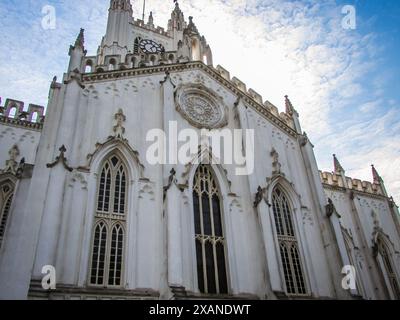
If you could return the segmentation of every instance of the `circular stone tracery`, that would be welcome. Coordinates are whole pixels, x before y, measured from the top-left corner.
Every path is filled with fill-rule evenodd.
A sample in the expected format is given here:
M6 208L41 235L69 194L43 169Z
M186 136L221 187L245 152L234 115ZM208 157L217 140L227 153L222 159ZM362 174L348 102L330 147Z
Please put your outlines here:
M177 109L182 115L186 119L193 125L199 128L206 128L211 129L223 127L227 124L226 108L223 105L222 99L215 95L212 91L201 85L194 84L192 85L187 85L179 88L176 92L176 101Z

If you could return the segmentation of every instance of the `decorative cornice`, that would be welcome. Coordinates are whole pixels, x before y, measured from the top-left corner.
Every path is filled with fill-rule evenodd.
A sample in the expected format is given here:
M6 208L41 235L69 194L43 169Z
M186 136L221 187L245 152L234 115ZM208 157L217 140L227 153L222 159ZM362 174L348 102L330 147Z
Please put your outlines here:
M61 162L66 170L70 172L74 171L73 170L73 168L69 167L67 163L67 159L65 156L66 148L63 144L62 147L58 150L60 151L60 155L56 157L55 161L52 163L46 164L47 168L52 168L56 166L59 162Z
M0 116L0 123L2 123L8 125L22 128L35 131L42 131L43 127L43 123L39 123L31 122L24 120L17 119L13 118L3 117L5 116Z
M241 95L244 103L245 103L276 126L296 139L298 135L294 129L292 128L281 119L272 113L263 105L256 101L246 92L241 90L231 81L224 78L213 68L204 64L203 62L198 61L196 62L189 62L167 65L162 65L151 67L129 69L114 71L108 71L88 74L84 74L82 78L83 83L89 83L104 82L112 80L137 76L169 72L169 73L197 69L202 70L229 90L236 96Z

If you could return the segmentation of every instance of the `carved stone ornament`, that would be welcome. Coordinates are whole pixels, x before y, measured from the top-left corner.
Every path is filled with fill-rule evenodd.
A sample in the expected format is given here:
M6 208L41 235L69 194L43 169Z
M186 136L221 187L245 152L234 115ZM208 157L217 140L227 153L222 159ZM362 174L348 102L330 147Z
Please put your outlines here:
M198 128L214 129L221 128L227 125L228 121L228 109L224 104L222 99L211 90L200 84L191 84L179 87L175 93L175 101L177 110L189 123Z
M273 174L281 174L281 163L279 161L279 155L277 151L273 148L270 154L273 160L272 164L273 168Z
M115 115L116 124L113 129L114 133L116 138L118 138L122 139L124 134L125 134L125 129L123 125L126 120L126 116L124 114L122 109L119 109L117 113Z
M332 200L329 197L328 202L328 204L326 206L326 213L329 219L335 212L335 214L340 220L341 216L337 211L334 205Z
M254 205L253 203L254 208L257 208L258 206L261 202L263 198L264 191L261 187L260 185L257 190L257 192L255 198Z
M66 170L70 172L74 171L73 170L73 168L69 167L67 163L67 159L65 156L66 148L64 145L58 150L60 151L60 155L56 157L55 161L52 163L47 164L47 168L52 168L56 166L59 162L61 162Z
M305 147L309 141L306 131L305 133L304 131L303 135L300 136L299 139L301 147Z
M164 202L166 197L167 192L170 188L174 182L176 174L176 172L174 168L172 168L170 172L170 175L168 179L168 185L163 188L164 190Z
M7 172L15 175L17 173L18 165L17 159L20 154L20 153L19 149L17 145L14 145L9 151L9 160L6 161L6 165L4 170L2 170L3 173Z

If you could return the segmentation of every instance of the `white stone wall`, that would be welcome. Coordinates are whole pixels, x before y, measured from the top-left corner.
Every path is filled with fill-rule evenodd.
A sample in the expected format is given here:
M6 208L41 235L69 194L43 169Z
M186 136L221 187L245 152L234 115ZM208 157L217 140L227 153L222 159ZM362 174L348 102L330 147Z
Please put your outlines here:
M38 131L18 126L14 126L6 124L0 123L0 168L5 168L5 163L9 158L8 152L14 145L18 146L20 153L19 160L25 156L26 163L33 164L35 163L35 159L41 133Z
M387 199L378 196L358 193L352 194L347 191L325 187L326 196L332 200L338 213L342 216L339 220L342 228L351 238L350 244L357 257L358 279L361 289L358 293L366 299L388 299L390 296L384 282L376 259L373 255L374 234L377 227L382 229L383 233L388 236L393 245L393 253L392 258L397 273L399 257L399 234L396 228L396 224L399 224L395 220Z

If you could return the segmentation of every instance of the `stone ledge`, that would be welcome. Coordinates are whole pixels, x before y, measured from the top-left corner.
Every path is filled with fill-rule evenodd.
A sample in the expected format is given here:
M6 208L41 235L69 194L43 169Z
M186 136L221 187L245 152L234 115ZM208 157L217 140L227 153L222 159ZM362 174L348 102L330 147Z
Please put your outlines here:
M31 284L28 295L28 299L33 300L158 300L160 296L159 292L149 289L139 289L135 290L115 289L103 288L79 287L67 285L57 285L57 290L44 290L41 285L41 281L33 280Z

